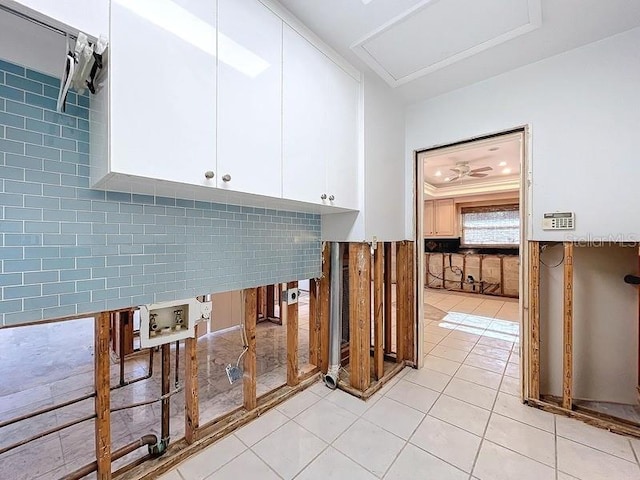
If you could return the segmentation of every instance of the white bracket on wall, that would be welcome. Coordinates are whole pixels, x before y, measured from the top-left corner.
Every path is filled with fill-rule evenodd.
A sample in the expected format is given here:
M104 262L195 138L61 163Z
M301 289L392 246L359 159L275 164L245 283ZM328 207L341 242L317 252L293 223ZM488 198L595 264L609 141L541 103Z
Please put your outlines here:
M287 305L290 305L298 303L299 291L299 289L295 288L291 288L293 289L287 289L286 292L286 301Z

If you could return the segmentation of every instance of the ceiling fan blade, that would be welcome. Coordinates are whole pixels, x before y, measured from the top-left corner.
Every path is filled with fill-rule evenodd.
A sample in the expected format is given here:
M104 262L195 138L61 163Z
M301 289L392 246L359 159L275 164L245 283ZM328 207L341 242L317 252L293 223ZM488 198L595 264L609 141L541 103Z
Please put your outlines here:
M459 179L460 178L462 177L458 174L457 176L450 178L448 182L446 183L449 183Z
M475 173L487 171L493 170L493 168L489 166L484 166L486 167L476 168L471 170L470 173Z
M478 178L480 178L488 176L488 174L480 173L472 173L467 176Z
M461 169L459 168L451 168L450 171L454 172L459 175L461 173Z

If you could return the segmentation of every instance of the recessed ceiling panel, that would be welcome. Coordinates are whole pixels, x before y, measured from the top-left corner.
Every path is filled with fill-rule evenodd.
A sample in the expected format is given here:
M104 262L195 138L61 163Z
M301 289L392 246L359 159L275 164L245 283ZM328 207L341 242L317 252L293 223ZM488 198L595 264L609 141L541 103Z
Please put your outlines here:
M540 5L538 0L428 0L385 25L351 47L393 86L402 84L533 30L540 26Z

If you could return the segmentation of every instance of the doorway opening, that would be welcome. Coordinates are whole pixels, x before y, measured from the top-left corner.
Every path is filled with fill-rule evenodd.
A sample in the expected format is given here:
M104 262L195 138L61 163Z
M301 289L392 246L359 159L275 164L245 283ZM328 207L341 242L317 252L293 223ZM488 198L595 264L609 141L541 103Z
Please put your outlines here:
M513 393L521 394L520 345L523 306L527 292L523 290L526 263L527 197L526 126L517 129L430 148L416 152L416 236L418 319L418 358L422 365L444 360L509 376Z

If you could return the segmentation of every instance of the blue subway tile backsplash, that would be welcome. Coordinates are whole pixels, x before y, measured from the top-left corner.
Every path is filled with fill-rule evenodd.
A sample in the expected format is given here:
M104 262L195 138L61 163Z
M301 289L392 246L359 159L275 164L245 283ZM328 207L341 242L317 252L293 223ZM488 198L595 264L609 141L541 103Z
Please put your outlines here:
M65 114L54 111L60 79L0 59L0 327L90 313L298 279L317 277L320 272L320 219L318 215L146 195L92 190L89 183L89 123L90 97L70 92Z

